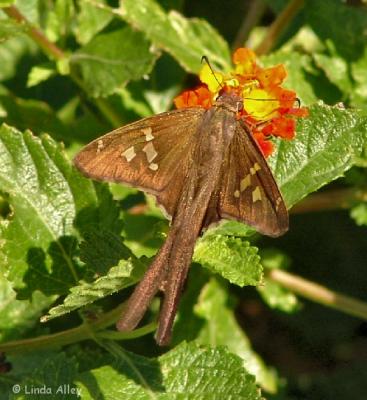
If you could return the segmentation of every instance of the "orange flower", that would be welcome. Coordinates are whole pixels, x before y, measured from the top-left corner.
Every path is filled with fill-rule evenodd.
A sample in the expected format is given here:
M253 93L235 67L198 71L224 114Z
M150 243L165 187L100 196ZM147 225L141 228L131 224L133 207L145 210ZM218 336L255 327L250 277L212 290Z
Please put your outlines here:
M207 109L211 107L220 93L224 90L235 94L243 98L243 110L239 112L238 117L243 119L249 125L256 140L265 157L269 156L275 148L268 136L274 136L289 140L295 137L296 118L308 116L307 108L295 107L297 99L296 92L280 87L287 75L287 73L283 64L268 68L263 68L257 64L255 52L246 48L239 48L234 52L233 57L234 70L226 74L211 70L208 65L204 65L199 76L202 85L195 89L186 91L175 98L174 102L177 108L196 106L200 106Z
M192 90L188 90L182 93L174 99L174 103L177 109L182 108L188 107L199 106L209 109L212 105L211 94L208 89L204 86L200 86L196 89Z
M273 143L269 140L265 138L264 134L260 131L256 131L252 133L254 134L253 135L258 144L260 149L265 157L267 157L271 155L274 149L274 147Z

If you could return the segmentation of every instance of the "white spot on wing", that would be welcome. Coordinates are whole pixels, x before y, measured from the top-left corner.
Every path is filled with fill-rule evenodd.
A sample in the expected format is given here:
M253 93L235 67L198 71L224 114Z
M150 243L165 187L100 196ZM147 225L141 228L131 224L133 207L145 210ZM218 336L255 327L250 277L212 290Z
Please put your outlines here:
M100 138L97 142L97 154L101 152L100 151L104 148L103 140L101 139Z
M250 168L250 172L252 176L253 175L258 171L262 169L261 168L258 163L255 163L253 166L253 168Z
M252 193L252 200L254 204L257 201L261 201L261 197L262 198L259 186L256 186L255 190Z
M122 153L122 156L126 158L127 162L130 162L136 155L134 148L134 146L132 146L130 147Z
M152 142L147 143L143 149L143 150L146 154L148 163L150 163L155 159L158 154L156 151Z
M240 193L237 189L234 193L234 197L239 198L240 197Z
M158 170L158 164L154 163L150 163L149 166L150 169L154 171Z
M241 180L240 185L240 191L242 192L248 188L250 185L251 187L251 177L249 173L246 177Z
M150 127L142 129L142 131L145 135L146 137L146 141L150 141L154 139L154 136L152 134L152 129L153 128Z
M282 200L279 196L276 201L276 207L275 208L277 212L279 208L280 203L281 205Z

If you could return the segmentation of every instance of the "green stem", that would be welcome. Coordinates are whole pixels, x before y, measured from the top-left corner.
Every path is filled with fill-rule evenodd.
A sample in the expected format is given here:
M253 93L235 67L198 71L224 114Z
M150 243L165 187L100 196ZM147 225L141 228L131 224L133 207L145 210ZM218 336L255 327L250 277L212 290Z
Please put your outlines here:
M152 322L152 323L146 325L142 327L129 332L123 332L106 330L98 331L96 334L97 337L100 338L115 340L124 340L137 338L145 335L155 331L157 327L157 323L156 322Z
M243 47L245 42L248 37L249 33L252 29L259 21L264 13L266 9L266 5L263 0L254 0L250 3L244 19L242 22L235 39L232 45L232 49L235 50L239 47Z
M367 303L328 289L320 285L300 277L279 269L272 269L267 272L268 278L299 295L303 297L345 313L362 319L367 321Z
M15 6L11 6L9 7L5 7L1 9L6 15L25 27L27 33L40 47L45 54L51 59L55 61L60 61L66 59L67 55L57 46L46 37L42 31L41 31L27 20ZM106 120L114 127L120 126L122 122L118 114L111 109L111 105L104 99L100 98L101 99L93 99L96 105ZM85 86L82 81L78 78L76 74L71 71L69 76L83 91L87 93Z
M156 324L152 323L130 332L125 333L123 332L102 331L107 327L115 323L121 315L122 312L125 307L124 303L109 312L104 314L97 320L84 323L77 327L53 334L44 335L34 338L18 340L0 344L0 352L13 353L22 353L39 349L62 346L78 342L89 339L94 340L99 337L104 338L112 338L116 340L124 340L136 338L147 334L155 330Z
M367 191L358 188L344 188L340 189L328 190L326 191L312 194L296 205L291 210L292 213L297 213L316 212L328 210L343 209L347 209L357 202L367 201Z
M24 25L28 34L41 48L50 58L56 60L62 60L65 56L64 52L51 42L47 38L44 34L27 20L20 12L15 6L11 6L0 9L7 15L11 18L18 22L19 24Z
M290 22L297 13L304 5L304 0L291 0L288 4L283 10L277 17L268 29L266 35L260 44L255 51L258 55L266 54L273 48L282 32L287 28Z

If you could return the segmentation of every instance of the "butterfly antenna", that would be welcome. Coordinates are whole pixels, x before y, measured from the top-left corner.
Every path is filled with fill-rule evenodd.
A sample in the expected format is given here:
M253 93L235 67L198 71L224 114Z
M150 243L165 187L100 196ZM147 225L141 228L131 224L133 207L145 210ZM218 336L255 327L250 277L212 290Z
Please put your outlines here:
M201 59L201 63L205 62L208 66L214 77L218 84L221 88L225 88L224 87L221 82L218 81L220 80L218 80L216 75L207 57L208 56L203 55Z

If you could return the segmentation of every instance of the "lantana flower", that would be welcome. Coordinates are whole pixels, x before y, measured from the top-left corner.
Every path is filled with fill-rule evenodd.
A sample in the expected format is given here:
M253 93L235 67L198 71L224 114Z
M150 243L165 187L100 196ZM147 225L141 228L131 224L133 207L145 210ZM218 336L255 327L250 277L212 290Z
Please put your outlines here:
M295 135L296 118L308 116L308 108L298 107L296 92L280 87L287 75L285 68L282 64L268 68L263 68L257 64L255 53L251 49L245 48L238 48L233 55L234 69L227 74L214 71L206 63L202 68L199 75L201 83L196 89L185 91L174 99L176 108L199 106L209 109L214 103L220 92L224 90L232 92L243 98L243 108L238 114L238 118L244 118L265 157L269 156L274 148L273 143L269 140L271 136L289 140L293 139Z

